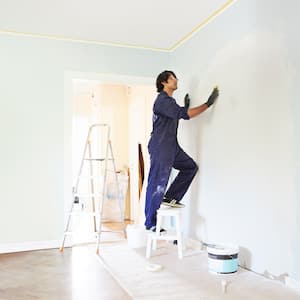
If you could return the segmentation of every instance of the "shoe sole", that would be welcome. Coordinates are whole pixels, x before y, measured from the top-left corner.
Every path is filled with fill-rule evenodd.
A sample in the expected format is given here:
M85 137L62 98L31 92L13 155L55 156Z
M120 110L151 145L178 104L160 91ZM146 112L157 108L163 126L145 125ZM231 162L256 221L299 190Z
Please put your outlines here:
M183 208L186 206L183 205L173 204L166 202L162 202L163 205L176 208Z

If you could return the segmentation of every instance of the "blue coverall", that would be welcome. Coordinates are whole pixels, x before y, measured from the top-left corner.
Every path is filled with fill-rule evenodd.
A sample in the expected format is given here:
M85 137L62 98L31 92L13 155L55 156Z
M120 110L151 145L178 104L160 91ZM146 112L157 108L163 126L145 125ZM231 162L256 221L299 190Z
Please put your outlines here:
M158 95L154 103L153 110L153 128L148 146L150 157L150 169L148 178L148 182L146 194L145 213L146 218L145 223L146 229L150 229L152 226L156 226L156 215L164 196L164 193L167 198L175 199L179 201L182 199L197 172L198 168L197 164L182 149L179 145L177 139L177 132L179 119L189 119L187 112L187 108L181 107L176 103L175 99L169 96L166 92L162 91ZM170 186L167 192L165 193L172 167L180 171Z

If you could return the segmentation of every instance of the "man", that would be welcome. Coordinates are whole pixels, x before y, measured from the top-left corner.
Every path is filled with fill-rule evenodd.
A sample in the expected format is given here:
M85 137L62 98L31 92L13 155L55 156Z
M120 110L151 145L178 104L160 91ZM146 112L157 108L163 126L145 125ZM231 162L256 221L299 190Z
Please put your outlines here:
M158 75L156 82L157 92L159 93L154 103L153 110L153 128L148 146L150 157L150 169L148 179L148 184L146 194L145 214L146 218L145 225L147 230L156 231L156 214L161 204L167 205L173 207L184 207L181 201L192 181L198 169L197 164L180 147L177 140L177 131L179 119L190 119L200 114L206 110L213 104L219 93L218 88L214 88L207 102L199 106L193 108L189 108L189 98L186 94L184 107L179 106L172 96L177 87L177 78L173 71L164 71ZM165 194L165 192L171 171L172 167L180 171Z

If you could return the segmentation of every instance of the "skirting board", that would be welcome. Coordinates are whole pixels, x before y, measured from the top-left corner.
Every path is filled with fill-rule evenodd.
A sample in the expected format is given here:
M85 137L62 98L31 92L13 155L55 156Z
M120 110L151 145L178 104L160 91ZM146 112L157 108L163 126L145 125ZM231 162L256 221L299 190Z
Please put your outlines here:
M285 280L285 285L290 288L296 291L300 294L300 282L290 277L286 277Z
M9 253L21 252L26 251L41 250L59 248L61 245L61 240L50 240L48 241L35 241L31 242L15 243L0 244L0 254ZM72 242L66 242L64 247L68 247L72 246Z

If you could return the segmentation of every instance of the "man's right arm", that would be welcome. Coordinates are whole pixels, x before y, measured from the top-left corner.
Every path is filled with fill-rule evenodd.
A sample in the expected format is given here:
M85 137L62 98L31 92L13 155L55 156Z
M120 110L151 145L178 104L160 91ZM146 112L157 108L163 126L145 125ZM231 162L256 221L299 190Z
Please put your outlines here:
M191 118L192 118L200 114L206 110L208 109L207 103L206 105L205 103L201 105L193 108L188 109L187 113L190 119Z

